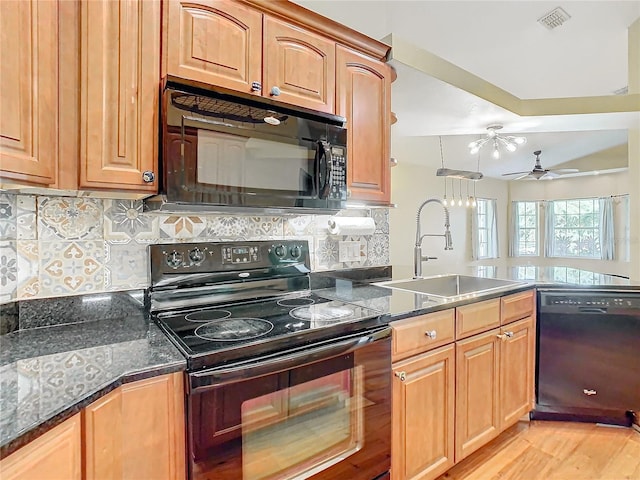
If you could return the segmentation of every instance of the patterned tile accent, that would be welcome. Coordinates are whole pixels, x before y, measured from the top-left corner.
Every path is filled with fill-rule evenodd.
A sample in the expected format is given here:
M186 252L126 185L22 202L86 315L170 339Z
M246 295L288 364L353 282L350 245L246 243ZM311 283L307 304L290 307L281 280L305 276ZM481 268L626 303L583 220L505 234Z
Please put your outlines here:
M104 200L104 239L113 242L127 242L132 239L142 243L154 243L160 238L159 227L159 220L157 215L143 214L143 202L140 200Z
M206 219L199 216L190 216L171 215L167 216L159 216L160 238L181 239L190 239L205 238L207 224Z
M389 209L385 208L375 208L371 210L371 217L374 219L376 226L375 234L389 234Z
M18 273L17 298L28 298L37 297L40 291L39 274L39 248L38 241L34 240L17 240L17 247Z
M103 212L101 200L89 198L47 197L40 197L38 208L38 236L40 240L90 240L102 238Z
M37 210L36 203L36 197L34 196L19 195L17 198L17 238L25 240L33 240L37 239L37 229L36 214Z
M313 257L312 258L312 269L317 271L334 269L343 267L339 260L339 249L338 240L330 237L325 237L316 239L316 245Z
M117 290L137 288L146 288L149 283L147 275L147 246L132 241L126 244L120 243L105 242L105 290Z
M56 242L40 242L40 292L42 296L50 296L104 291L103 263L104 257L104 241L79 241L65 242L60 241Z
M210 216L208 219L207 238L214 241L219 240L244 239L253 240L283 238L284 234L284 223L282 217L255 216L251 217L245 216Z
M284 237L292 237L309 236L314 234L315 228L314 217L310 215L308 216L289 217L284 220Z
M0 241L0 301L9 301L15 299L18 279L18 267L16 249L16 242L12 240L10 241L2 240L4 241Z
M4 193L0 193L0 240L15 240L17 237L17 228L16 224L17 218L17 213L16 196L14 195Z
M388 265L390 261L389 256L389 236L382 234L374 234L369 238L368 245L366 266L377 266Z

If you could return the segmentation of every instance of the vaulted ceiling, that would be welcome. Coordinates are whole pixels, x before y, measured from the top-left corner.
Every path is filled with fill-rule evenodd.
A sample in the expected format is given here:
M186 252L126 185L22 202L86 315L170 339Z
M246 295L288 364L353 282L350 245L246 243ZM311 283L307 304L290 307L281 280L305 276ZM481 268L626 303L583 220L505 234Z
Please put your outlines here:
M640 126L640 114L635 107L613 114L585 114L579 105L564 109L557 102L548 104L539 99L605 96L604 103L626 100L613 96L625 91L628 80L628 28L640 15L640 1L505 1L295 0L301 5L377 39L383 39L394 47L392 63L399 73L393 86L392 107L399 120L392 128L394 136L442 136L447 167L474 170L478 159L470 154L466 144L484 134L487 125L497 123L504 125L502 132L527 136L527 144L512 153L504 153L499 161L492 161L489 147L480 152L484 175L499 177L502 173L530 169L533 165L533 150L543 150L543 166L548 167L570 162L572 167L584 157L588 158L581 170L603 170L620 167L620 157L624 159L628 128ZM560 6L570 17L560 26L550 30L539 23L538 19ZM430 71L434 63L452 64L457 71L447 78ZM540 114L522 114L537 108Z

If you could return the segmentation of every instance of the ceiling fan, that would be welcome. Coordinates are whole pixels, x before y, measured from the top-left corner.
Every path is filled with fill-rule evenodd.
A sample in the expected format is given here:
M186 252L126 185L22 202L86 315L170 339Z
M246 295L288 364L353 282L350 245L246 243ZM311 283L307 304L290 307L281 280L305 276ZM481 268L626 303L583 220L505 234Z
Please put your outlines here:
M532 171L512 172L503 174L502 176L520 175L512 180L526 179L537 180L545 179L546 180L555 178L563 174L574 173L579 172L579 170L574 168L554 169L545 169L541 166L540 159L541 149L533 152L536 157L535 165Z

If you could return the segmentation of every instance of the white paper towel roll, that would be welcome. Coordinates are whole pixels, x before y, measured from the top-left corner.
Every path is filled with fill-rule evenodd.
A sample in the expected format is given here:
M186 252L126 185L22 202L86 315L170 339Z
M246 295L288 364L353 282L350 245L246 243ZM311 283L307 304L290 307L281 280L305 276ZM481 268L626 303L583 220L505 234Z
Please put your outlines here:
M376 227L374 219L370 217L331 217L328 221L328 232L332 235L372 235L375 231Z

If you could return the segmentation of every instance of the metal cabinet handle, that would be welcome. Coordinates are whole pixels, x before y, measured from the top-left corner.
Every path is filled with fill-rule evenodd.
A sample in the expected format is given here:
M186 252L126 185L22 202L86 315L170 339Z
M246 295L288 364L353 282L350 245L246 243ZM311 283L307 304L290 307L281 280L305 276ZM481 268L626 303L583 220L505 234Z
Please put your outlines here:
M142 174L142 180L146 183L152 183L155 179L155 175L153 171L144 171Z
M281 91L279 87L275 86L273 86L270 91L270 95L273 96L279 96L281 93Z
M406 372L404 371L399 371L401 372L396 372L394 373L396 377L398 377L403 383L406 379Z
M512 338L514 334L512 333L514 332L508 331L503 334L508 338Z
M261 91L262 87L260 82L255 81L251 83L251 91Z
M597 393L597 391L595 390L587 389L583 389L583 393L588 396L596 395Z
M507 338L505 334L497 334L496 336L498 339L505 340Z
M436 340L435 339L437 338L437 334L436 330L432 330L430 331L426 331L425 334L428 338Z
M506 340L508 338L512 338L514 334L513 333L513 332L508 331L501 334L497 334L496 337L502 340Z

